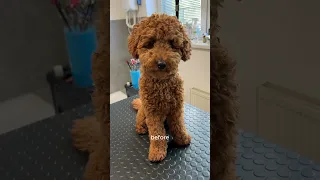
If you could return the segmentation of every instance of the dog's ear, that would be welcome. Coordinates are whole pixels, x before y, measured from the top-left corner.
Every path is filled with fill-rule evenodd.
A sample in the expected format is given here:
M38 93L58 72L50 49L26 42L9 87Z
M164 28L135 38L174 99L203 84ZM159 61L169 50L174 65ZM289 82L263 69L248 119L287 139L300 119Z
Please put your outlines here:
M182 55L181 59L184 61L186 61L190 59L191 53L191 42L189 38L185 32L183 28L183 45L181 49L180 50Z
M139 55L137 51L137 47L139 42L140 36L138 29L139 28L139 24L135 24L133 28L131 33L128 38L128 48L129 52L132 56L134 58L139 58Z

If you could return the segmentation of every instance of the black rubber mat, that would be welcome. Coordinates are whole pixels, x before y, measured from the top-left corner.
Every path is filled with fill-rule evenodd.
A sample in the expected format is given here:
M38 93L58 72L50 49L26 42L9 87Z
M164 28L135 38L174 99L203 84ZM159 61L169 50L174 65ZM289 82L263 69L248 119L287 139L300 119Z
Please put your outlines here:
M298 154L289 150L282 148L278 145L267 142L261 137L256 137L254 134L240 131L238 138L238 146L237 150L238 156L236 164L237 170L237 174L240 180L320 180L320 164L315 164L309 159L302 157Z
M0 179L3 180L81 180L87 160L87 155L76 150L72 145L70 130L73 120L87 116L93 113L91 105L86 105L81 107L29 125L4 134L0 135Z
M131 101L138 96L134 96L124 100L113 104L110 109L111 123L111 153L110 157L111 161L110 172L111 176L111 180L126 179L144 179L149 180L154 179L158 180L162 179L166 180L183 179L209 179L210 173L210 114L187 104L185 106L185 121L187 130L192 137L193 138L190 146L182 148L173 146L169 141L167 157L161 163L152 163L148 160L149 140L148 135L138 135L135 131L135 127L136 111L131 108Z
M135 117L136 113L131 107L131 100L136 97L131 97L111 105L111 168L111 179L157 179L171 180L180 179L209 179L210 167L209 156L210 152L209 143L209 114L187 104L185 106L185 120L188 131L193 138L190 146L183 148L173 147L169 142L168 154L165 160L160 163L151 163L148 159L149 140L147 135L137 135L135 131ZM86 105L72 110L4 134L0 135L0 180L78 180L82 179L84 168L87 161L87 155L76 150L72 145L70 130L73 120L93 114L92 105ZM291 151L274 144L267 142L262 138L247 132L240 132L238 139L238 157L236 162L237 174L242 180L320 180L320 165Z

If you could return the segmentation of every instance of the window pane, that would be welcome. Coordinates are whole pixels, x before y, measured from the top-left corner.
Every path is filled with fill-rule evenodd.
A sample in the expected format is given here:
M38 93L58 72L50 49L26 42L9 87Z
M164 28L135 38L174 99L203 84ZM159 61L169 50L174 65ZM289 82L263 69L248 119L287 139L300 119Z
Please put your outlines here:
M179 3L180 4L179 11L179 20L184 24L188 23L192 23L193 21L197 21L199 25L201 22L201 0L180 0ZM169 14L167 15L175 16L175 0L162 0L161 3L162 8L162 13Z
M185 26L187 34L192 40L202 38L201 27L201 0L180 0L179 3L179 21ZM175 16L176 12L175 11L175 0L161 0L161 7L162 13L169 14L167 15Z
M179 3L180 3L179 12L179 19L183 24L190 23L194 20L196 20L200 25L201 21L201 0L180 0Z
M162 8L160 9L162 9L162 13L169 14L167 15L175 16L175 0L162 0L161 3Z

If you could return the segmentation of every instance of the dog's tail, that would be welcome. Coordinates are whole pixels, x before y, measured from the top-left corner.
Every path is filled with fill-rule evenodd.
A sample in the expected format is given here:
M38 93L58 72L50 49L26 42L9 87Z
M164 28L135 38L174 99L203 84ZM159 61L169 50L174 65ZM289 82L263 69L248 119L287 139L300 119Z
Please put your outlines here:
M135 110L139 110L141 108L142 104L142 103L140 98L136 98L138 99L134 99L132 102L132 106Z

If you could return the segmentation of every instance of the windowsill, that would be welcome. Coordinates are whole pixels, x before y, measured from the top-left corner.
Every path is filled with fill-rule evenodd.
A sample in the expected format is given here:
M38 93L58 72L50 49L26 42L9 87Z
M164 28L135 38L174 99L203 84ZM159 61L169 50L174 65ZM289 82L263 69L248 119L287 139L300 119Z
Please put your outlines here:
M193 49L197 49L210 50L210 43L197 42L193 42L192 41L191 46Z

